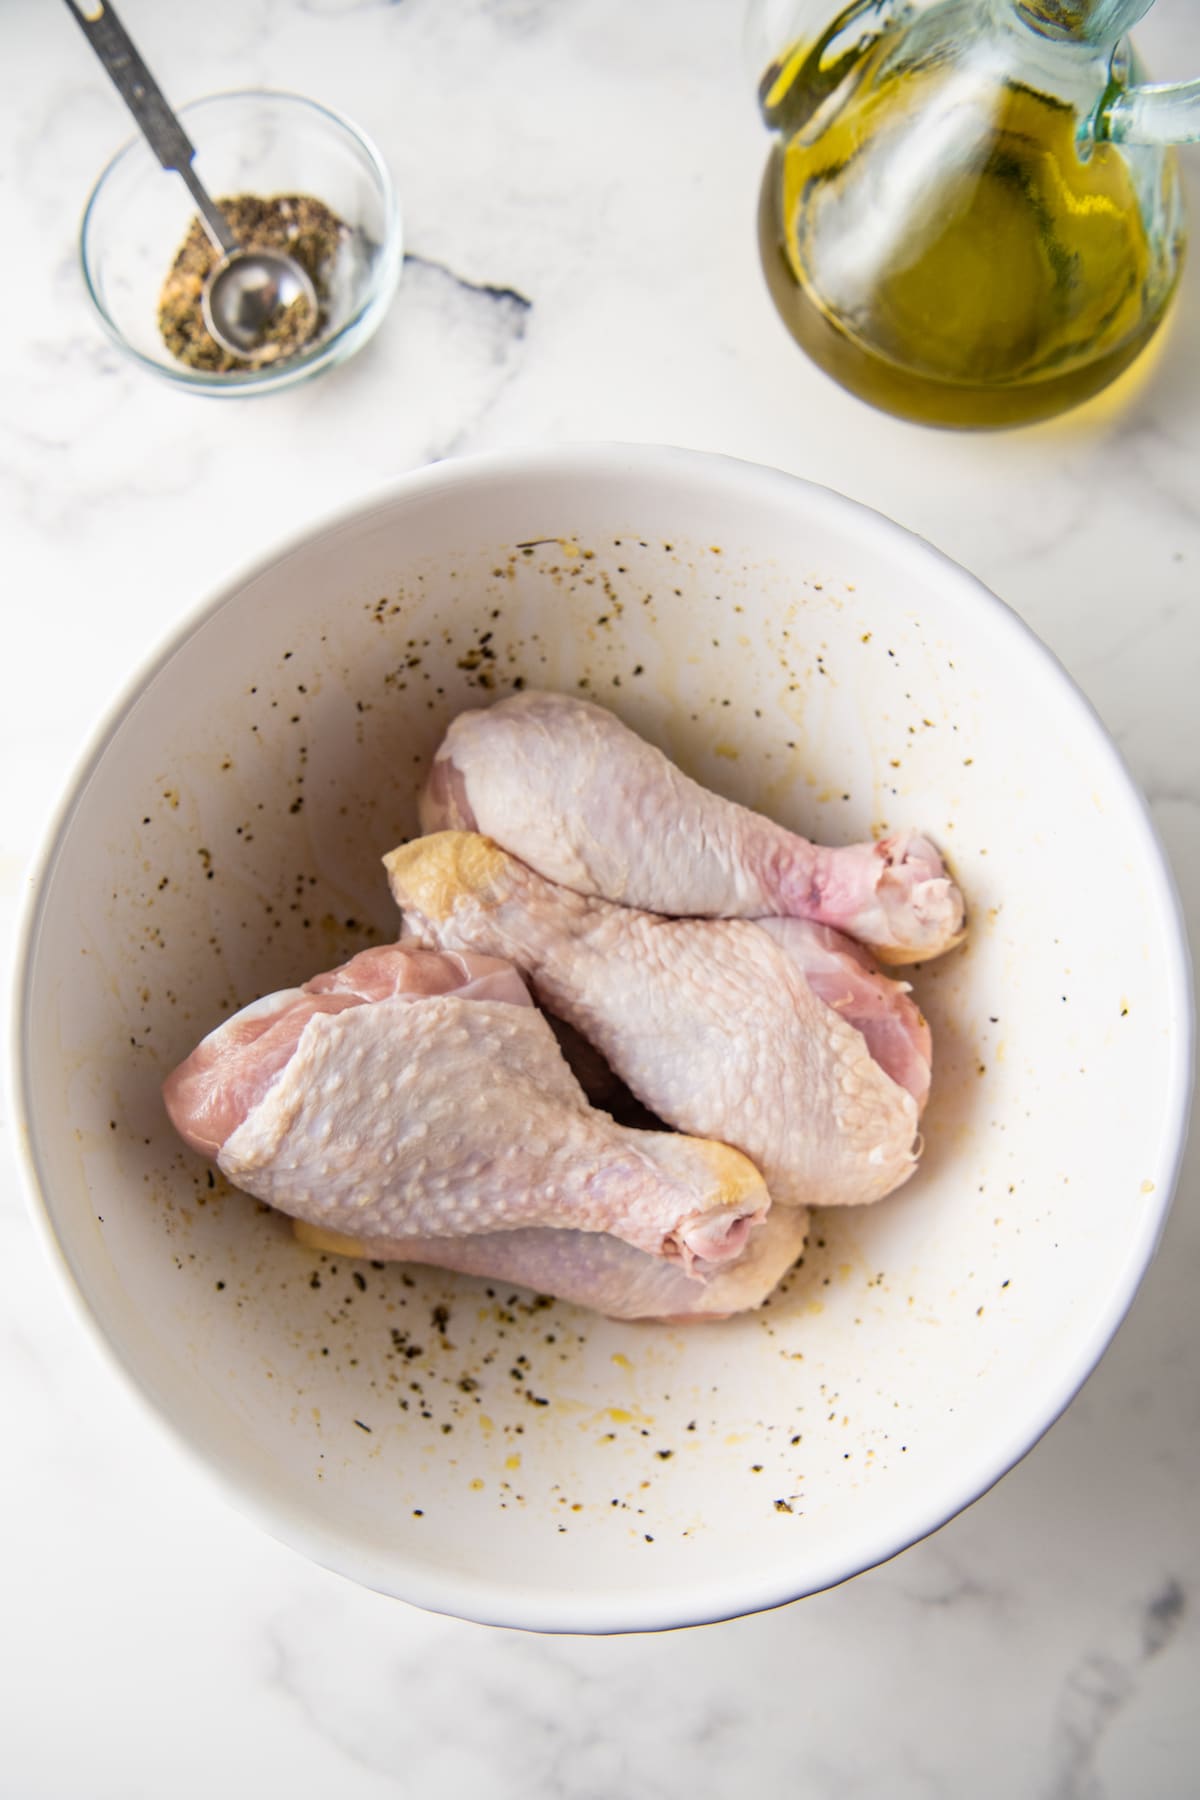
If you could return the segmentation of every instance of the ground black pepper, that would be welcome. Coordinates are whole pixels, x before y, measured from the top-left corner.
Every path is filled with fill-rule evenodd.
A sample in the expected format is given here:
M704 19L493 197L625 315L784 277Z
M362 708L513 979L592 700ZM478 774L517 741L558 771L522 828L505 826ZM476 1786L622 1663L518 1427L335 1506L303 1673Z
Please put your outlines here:
M250 194L223 198L218 204L241 247L284 251L304 269L314 284L319 310L314 332L308 306L302 297L283 310L268 328L265 342L252 358L236 357L219 346L204 326L200 295L219 256L199 220L195 218L170 268L160 296L158 314L159 330L170 353L188 367L221 374L281 361L319 334L325 323L332 273L339 249L350 231L343 221L320 201L306 195L283 195L265 199Z

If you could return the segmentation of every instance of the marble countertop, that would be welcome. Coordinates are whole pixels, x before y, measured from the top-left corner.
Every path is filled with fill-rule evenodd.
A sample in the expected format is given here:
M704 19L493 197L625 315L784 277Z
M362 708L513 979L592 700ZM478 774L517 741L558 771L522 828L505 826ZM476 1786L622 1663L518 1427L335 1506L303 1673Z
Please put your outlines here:
M404 199L409 263L394 307L373 345L344 369L280 398L223 406L172 391L126 364L89 316L75 257L76 224L92 177L128 127L66 10L35 0L9 0L0 29L0 166L10 270L24 258L28 285L5 301L0 390L0 505L6 653L0 661L0 914L10 940L33 852L85 734L133 666L219 579L307 519L432 458L545 439L621 437L719 449L809 475L890 513L956 557L1015 607L1083 684L1147 793L1196 933L1200 909L1200 267L1192 262L1161 345L1110 394L1052 426L997 435L938 434L884 418L844 395L805 361L775 319L756 264L753 203L766 146L740 62L741 0L213 0L201 11L126 1L124 16L168 92L179 98L255 82L309 92L356 117L383 148ZM617 1794L714 1800L744 1789L773 1795L1152 1800L1196 1792L1200 1728L1195 1692L1200 1644L1200 1332L1200 1159L1195 1141L1162 1248L1128 1320L1092 1380L1036 1450L989 1495L927 1542L842 1588L770 1614L689 1632L608 1640L537 1638L434 1618L353 1587L264 1538L202 1482L82 1337L34 1241L5 1119L0 1180L0 1400L6 1453L0 1500L5 1570L0 1649L6 1716L0 1790L22 1800L276 1793L364 1800L395 1794L607 1800ZM1187 0L1162 0L1139 39L1156 72L1200 73L1200 16Z

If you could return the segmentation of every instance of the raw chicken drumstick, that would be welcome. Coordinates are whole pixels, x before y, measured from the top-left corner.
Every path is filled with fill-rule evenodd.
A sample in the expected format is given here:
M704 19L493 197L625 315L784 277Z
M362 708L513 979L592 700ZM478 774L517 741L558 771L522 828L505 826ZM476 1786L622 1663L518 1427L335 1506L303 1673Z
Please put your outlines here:
M772 1208L763 1224L753 1231L741 1256L713 1268L702 1281L686 1273L679 1262L645 1254L610 1234L551 1228L526 1228L455 1238L356 1239L296 1223L296 1236L306 1245L344 1255L422 1263L515 1284L581 1304L615 1319L679 1320L723 1317L761 1305L801 1254L807 1234L809 1216L800 1208Z
M513 969L487 956L440 954L398 946L364 952L342 968L249 1006L207 1037L164 1084L164 1100L175 1127L190 1145L213 1157L234 1185L323 1230L391 1243L390 1255L430 1259L419 1243L553 1227L606 1236L702 1279L741 1257L770 1205L763 1179L745 1157L724 1145L663 1133L627 1130L589 1107L548 1026ZM519 1279L511 1253L502 1263L507 1276Z
M775 1205L861 1204L881 1198L912 1174L919 1109L929 1083L928 1028L904 990L850 957L831 971L829 945L818 945L813 986L787 939L805 931L800 921L786 921L783 943L765 926L746 920L669 919L581 895L550 883L480 835L447 832L414 841L383 859L408 935L439 947L502 956L528 977L540 1002L587 1037L637 1097L667 1124L737 1146L762 1170ZM870 1037L882 1044L900 1079L893 1079L871 1053Z
M816 846L757 813L703 789L604 708L562 694L528 691L509 697L486 710L464 712L453 721L436 756L420 807L422 830L460 829L483 833L548 879L580 893L675 917L795 916L828 925L870 946L881 961L896 963L932 958L955 944L963 933L964 901L931 843L911 832L838 849Z

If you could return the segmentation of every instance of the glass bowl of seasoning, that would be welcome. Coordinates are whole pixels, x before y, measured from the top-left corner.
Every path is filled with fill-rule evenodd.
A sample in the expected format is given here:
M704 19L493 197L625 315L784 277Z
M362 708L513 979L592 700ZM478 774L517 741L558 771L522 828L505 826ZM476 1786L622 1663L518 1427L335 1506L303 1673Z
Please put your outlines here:
M403 262L401 222L390 176L376 148L351 122L301 95L243 90L208 97L179 108L180 120L196 148L195 167L244 246L283 250L303 265L313 282L319 311L315 332L290 333L287 319L251 360L232 357L213 340L204 323L200 296L216 257L182 181L164 172L141 136L128 143L105 168L88 203L82 226L81 256L86 286L106 331L138 363L182 387L216 395L256 394L291 386L343 360L374 334L393 295Z

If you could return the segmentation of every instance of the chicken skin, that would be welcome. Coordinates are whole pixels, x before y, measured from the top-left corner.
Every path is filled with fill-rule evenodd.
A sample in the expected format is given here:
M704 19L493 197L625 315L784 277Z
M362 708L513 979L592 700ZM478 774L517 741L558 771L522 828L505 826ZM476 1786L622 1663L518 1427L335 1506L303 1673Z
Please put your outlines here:
M565 695L528 690L454 719L437 754L419 806L423 831L470 830L486 835L546 878L581 894L664 915L719 918L798 917L834 928L870 947L878 960L895 964L934 957L957 943L963 933L964 901L931 843L912 832L836 849L816 846L774 822L702 788L603 707Z
M511 966L487 956L392 947L364 952L338 971L253 1004L206 1038L163 1086L167 1110L185 1142L213 1157L233 1184L318 1229L371 1242L371 1254L447 1263L560 1292L571 1256L557 1238L606 1240L594 1246L606 1300L612 1297L611 1269L626 1264L636 1271L649 1305L659 1273L639 1262L668 1264L678 1279L660 1286L673 1315L687 1313L689 1292L753 1251L752 1269L764 1274L794 1257L804 1233L772 1234L773 1251L764 1264L755 1242L770 1205L759 1171L733 1148L668 1132L628 1130L589 1106L544 1019ZM572 1297L587 1298L587 1256L569 1283ZM726 1284L732 1305L743 1291L766 1297L756 1274L747 1286Z
M879 1200L913 1173L918 1116L928 1084L929 1030L904 989L854 960L855 979L847 984L834 969L837 1005L821 997L797 958L774 931L749 920L670 919L589 897L550 882L480 835L448 832L413 841L383 859L407 935L440 948L503 957L529 979L539 1003L584 1035L639 1100L668 1125L734 1145L763 1172L775 1206L858 1204ZM890 1050L894 1068L917 1092L891 1076L872 1054L868 1035L879 1035L875 1013L901 1045ZM815 965L832 958L827 943L811 959Z

